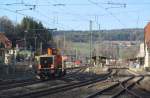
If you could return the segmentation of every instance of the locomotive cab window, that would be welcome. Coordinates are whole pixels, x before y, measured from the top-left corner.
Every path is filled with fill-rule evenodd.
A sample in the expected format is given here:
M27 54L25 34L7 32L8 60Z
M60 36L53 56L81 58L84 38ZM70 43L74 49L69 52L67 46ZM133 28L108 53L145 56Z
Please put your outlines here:
M40 64L42 68L49 68L53 63L54 65L54 57L40 57Z

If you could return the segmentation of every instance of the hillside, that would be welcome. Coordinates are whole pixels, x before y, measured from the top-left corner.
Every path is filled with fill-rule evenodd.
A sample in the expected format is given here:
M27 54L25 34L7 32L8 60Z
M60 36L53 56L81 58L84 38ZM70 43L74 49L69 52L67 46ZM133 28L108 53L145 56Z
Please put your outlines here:
M93 41L103 40L116 41L124 41L128 40L129 42L129 40L134 41L138 40L138 41L140 40L141 42L144 38L144 30L142 29L138 29L132 28L134 29L119 29L107 30L93 31L92 37L93 39ZM66 40L70 40L74 42L88 42L90 38L90 32L88 31L75 31L71 30L73 31L57 31L52 34L55 36L63 36L65 35Z

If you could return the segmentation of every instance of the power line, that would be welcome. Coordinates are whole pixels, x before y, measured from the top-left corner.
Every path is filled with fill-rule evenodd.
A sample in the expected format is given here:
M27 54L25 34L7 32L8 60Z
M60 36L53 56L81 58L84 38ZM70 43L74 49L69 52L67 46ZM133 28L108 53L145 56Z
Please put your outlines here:
M88 0L90 3L95 5L103 9L104 10L114 18L123 26L126 27L125 24L123 24L119 18L114 15L114 14L103 7L97 3L90 0Z
M38 1L35 3L37 4L32 4L26 3L23 1L21 2L17 3L19 2L11 3L0 3L0 5L11 6L92 6L90 4L86 3L60 3L58 2L56 3L57 2L53 3L46 4L48 3L44 4L39 4L37 3ZM100 2L96 4L110 5L119 5L126 6L126 4L125 3L121 3L107 2Z
M40 11L36 10L34 10L35 12L41 16L45 17L46 18L50 19L50 17L44 14ZM64 29L64 28L63 24L58 23L58 18L57 20L57 24L60 28ZM49 23L53 25L55 24Z
M120 3L112 2L108 1L107 4L114 5L122 5L120 6L126 7L126 3Z
M0 9L14 13L24 16L27 16L32 17L39 21L41 21L41 20L36 17L27 15L27 14L20 13L20 12L9 9L5 8L0 8ZM45 24L50 24L46 21L42 20L42 22L47 23Z
M12 10L5 8L0 8L0 9L5 10L10 12L20 14L18 15L29 16L22 13Z
M150 2L142 2L140 3L134 2L130 3L126 3L129 5L150 5Z
M69 4L65 3L60 3L46 4L29 4L22 2L16 2L14 3L0 3L0 5L11 6L55 6L53 7L57 6L55 7L60 6L92 6L90 4L82 3L83 4L79 3L67 3ZM112 5L126 7L128 5L150 5L150 2L143 2L139 3L135 2L129 3L125 4L127 3L119 3L111 2L107 1L109 2L102 2L96 3L95 1L95 4L108 5Z
M34 11L36 12L40 15L44 17L49 19L50 17L44 14L40 11L38 10L39 11L35 10ZM58 15L57 17L57 21L56 19L57 26L63 29L64 29L64 25L60 23L58 23ZM53 25L54 25L54 24L53 23Z
M64 14L72 14L73 13L68 12ZM60 25L60 23L59 23L59 26L63 26L64 27L62 24ZM75 16L79 16L79 14L76 14ZM87 21L87 20L89 21L88 19L86 20ZM68 27L68 24L67 27ZM82 19L82 20L84 20ZM72 12L72 11L71 11ZM81 17L80 17L81 18ZM83 17L82 17L83 18ZM79 19L79 18L78 18ZM84 18L85 19L85 18ZM71 27L72 28L72 27Z
M18 11L27 10L32 10L36 11L34 10L38 8L36 8L37 6L48 5L46 6L51 5L62 6L66 5L64 6L73 5L77 6L80 5L78 6L83 5L88 5L88 6L92 4L85 4L87 3L83 4L85 3L81 4L76 4L78 3L74 4L76 3L69 4L56 2L52 4L41 4L37 3L33 4L26 3L22 1L23 2L9 3L4 5L11 5L9 6L14 5L14 6L19 5L19 6L22 5L20 6L32 7L28 9L24 9L16 10L18 13ZM105 8L102 6L100 6L100 4L115 5L125 5L124 3L120 3L108 2L104 3L106 2L94 2L90 0L88 0L89 2L103 9L108 13L114 18L122 25L125 26L121 21L115 14L124 13L128 13L130 12L125 12L113 13L107 10L108 9L110 8ZM74 20L77 19L81 21L88 21L90 20L89 17L82 17L83 14L77 13L72 13L75 11L68 12L62 11L64 12L57 12L58 14L71 15L75 17L75 18L70 21L72 21L76 22L78 20ZM105 16L109 14L92 14L94 15L90 14L85 14L85 16L98 16L96 17L101 16ZM50 17L43 14L42 11L37 13L40 13L38 14L44 17L49 19ZM47 21L44 22L47 24L51 24L52 23L48 23ZM109 7L112 8L121 8L119 7ZM98 20L99 19L96 19L96 23ZM62 27L64 27L63 25Z

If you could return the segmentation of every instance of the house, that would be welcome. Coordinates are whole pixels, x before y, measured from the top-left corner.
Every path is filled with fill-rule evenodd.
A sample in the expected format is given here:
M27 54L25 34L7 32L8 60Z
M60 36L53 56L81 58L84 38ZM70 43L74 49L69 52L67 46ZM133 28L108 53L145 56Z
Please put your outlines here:
M10 49L12 46L12 42L3 34L5 33L0 33L0 44L3 44L3 48L5 48ZM1 46L1 48L2 48L2 47Z
M145 53L143 54L145 54L144 61L144 68L149 68L150 66L150 22L149 22L144 29L144 49Z
M0 33L0 63L8 64L10 62L11 56L10 58L10 54L11 50L10 52L12 46L12 42L3 34L5 33Z

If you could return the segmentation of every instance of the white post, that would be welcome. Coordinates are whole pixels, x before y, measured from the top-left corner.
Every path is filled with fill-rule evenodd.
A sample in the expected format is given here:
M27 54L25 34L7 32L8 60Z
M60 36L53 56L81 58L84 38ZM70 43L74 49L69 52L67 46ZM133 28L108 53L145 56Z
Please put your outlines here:
M90 26L89 24L90 32L90 66L92 63L92 21L90 19Z
M147 67L149 67L149 53L147 49L147 45L145 45L145 53L144 64L144 68Z

